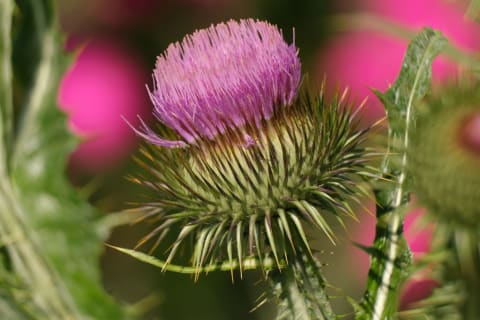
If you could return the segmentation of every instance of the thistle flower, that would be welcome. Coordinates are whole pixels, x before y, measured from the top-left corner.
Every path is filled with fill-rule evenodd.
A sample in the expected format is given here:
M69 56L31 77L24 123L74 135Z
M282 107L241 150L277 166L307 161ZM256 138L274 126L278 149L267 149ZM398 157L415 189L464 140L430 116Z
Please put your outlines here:
M367 153L362 144L366 131L355 131L355 117L345 103L345 94L328 104L323 100L323 90L315 95L305 86L299 95L300 65L295 46L286 44L279 29L267 23L250 19L219 24L186 37L181 44L172 44L158 60L154 74L155 86L151 93L156 118L168 127L159 134L145 125L138 132L147 142L138 161L145 169L145 174L131 179L136 182L154 190L155 195L151 202L142 204L146 219L160 223L138 245L153 241L152 251L172 232L179 231L174 242L170 245L166 265L171 263L179 248L188 245L187 237L193 239L192 265L200 272L203 267L226 262L233 268L237 266L242 270L246 258L258 262L275 261L279 268L297 254L310 254L311 250L304 229L304 223L320 228L333 242L335 235L327 221L327 214L341 221L343 216L353 216L347 201L357 198L361 188L357 181L370 174L366 167Z
M295 46L286 44L277 28L267 23L249 19L239 22L231 21L198 31L187 37L181 42L170 45L164 54L158 57L153 76L156 84L150 94L154 107L154 115L161 122L178 133L184 140L171 141L161 138L145 126L142 136L151 143L162 146L175 147L194 143L202 138L213 139L218 135L224 133L227 128L240 128L252 122L259 126L263 120L271 119L276 107L290 105L296 96L300 78L300 65Z

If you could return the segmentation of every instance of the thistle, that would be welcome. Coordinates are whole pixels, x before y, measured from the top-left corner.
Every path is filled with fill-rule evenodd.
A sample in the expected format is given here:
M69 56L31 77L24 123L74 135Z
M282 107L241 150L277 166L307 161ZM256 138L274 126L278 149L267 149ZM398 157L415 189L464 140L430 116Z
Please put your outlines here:
M178 147L192 145L203 139L213 140L229 129L242 128L248 125L261 126L262 122L271 118L276 108L291 105L297 95L300 79L300 62L294 45L287 45L276 27L267 23L249 19L239 22L231 21L198 31L184 38L182 42L170 45L164 54L158 57L153 76L155 83L150 95L154 108L154 115L159 121L175 131L183 139L171 141L160 137L143 124L143 132L136 131L150 143L167 147ZM250 139L246 137L246 143L250 143Z
M142 203L143 219L156 222L154 229L139 242L139 246L151 243L151 252L173 232L178 231L169 247L163 269L172 264L181 246L188 249L189 239L193 239L191 266L196 274L216 267L241 270L256 267L267 269L285 268L294 260L296 265L309 267L304 270L318 270L303 226L315 226L335 242L335 234L328 221L337 219L341 224L344 217L354 215L348 202L356 200L361 190L361 180L371 174L366 163L370 156L362 144L367 130L355 131L357 120L345 100L346 92L327 103L323 97L323 88L317 95L305 84L300 89L300 64L295 46L287 44L276 27L264 22L249 19L224 23L196 32L179 43L171 45L158 60L154 75L155 85L150 94L154 107L154 116L164 125L156 130L144 124L135 131L147 141L138 160L146 173L132 178L135 182L154 190L154 196L149 203Z
M480 296L480 275L478 271L480 266L480 254L478 247L480 240L479 226L480 210L478 205L480 197L480 145L479 132L480 108L478 104L480 97L476 86L469 84L446 89L441 96L431 96L426 101L427 108L417 118L417 126L412 133L412 144L408 154L411 161L410 171L413 177L413 186L420 202L428 209L430 216L438 221L438 229L434 236L434 252L442 252L445 258L439 260L433 274L440 284L438 289L434 290L432 296L420 302L415 310L409 312L413 318L420 313L425 316L446 319L460 318L465 319L476 319L480 311L478 303Z
M411 150L409 154L412 160L411 170L415 179L414 188L421 202L443 221L449 224L475 229L479 227L480 209L478 204L480 197L480 141L479 137L480 129L479 123L480 119L479 95L476 87L471 86L443 94L439 97L433 97L428 100L428 110L419 116Z

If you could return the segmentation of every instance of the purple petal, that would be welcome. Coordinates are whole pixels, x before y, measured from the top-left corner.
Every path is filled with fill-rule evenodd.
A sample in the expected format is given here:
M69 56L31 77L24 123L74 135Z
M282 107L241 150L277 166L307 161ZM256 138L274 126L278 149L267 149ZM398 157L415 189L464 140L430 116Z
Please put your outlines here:
M136 129L132 124L122 116L122 118L132 129L136 134L148 142L148 143L164 147L172 148L187 147L188 145L184 141L176 140L170 140L164 139L158 136L152 129L148 127L142 119L138 115L141 125L141 130Z
M154 114L159 120L175 131L189 143L194 143L199 139L213 139L227 129L241 128L249 122L259 127L263 121L271 118L276 108L290 105L296 97L300 80L300 63L295 46L287 44L278 28L266 22L249 19L237 21L232 20L187 35L180 43L171 44L158 59L153 75L155 82L150 94L154 107ZM143 134L152 143L164 146L165 142L144 125ZM175 146L186 143L181 141L175 141Z

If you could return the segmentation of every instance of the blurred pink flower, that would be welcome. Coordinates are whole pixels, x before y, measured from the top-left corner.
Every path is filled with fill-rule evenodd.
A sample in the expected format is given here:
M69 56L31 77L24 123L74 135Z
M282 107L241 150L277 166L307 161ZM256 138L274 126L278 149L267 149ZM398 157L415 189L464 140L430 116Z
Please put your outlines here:
M405 218L404 225L404 231L405 237L414 257L414 262L431 250L431 246L433 231L433 225L421 220L426 213L425 209L416 208L408 213ZM401 290L399 309L402 310L409 308L411 304L412 304L430 296L434 288L438 286L438 282L431 278L431 268L426 268L416 273L406 282Z
M109 41L93 40L86 45L77 57L75 62L66 73L61 81L58 98L59 107L68 114L68 122L70 129L85 140L71 156L71 167L77 172L92 174L107 171L130 154L136 143L135 134L121 118L123 116L133 123L137 123L137 115L147 115L148 108L145 69L141 63L124 48L118 44Z
M430 296L435 288L440 284L436 281L430 278L428 274L422 273L414 278L409 279L402 289L400 299L399 310L405 310L411 308L413 304L417 302Z
M383 107L378 99L369 90L373 88L383 91L393 82L398 74L407 45L407 41L381 32L357 30L335 36L319 54L316 69L317 77L322 78L325 74L330 85L348 86L351 90L352 97L358 100L363 100L367 95L370 99L364 114L367 122L373 122L384 115ZM466 50L480 50L480 28L474 23L464 19L464 10L454 3L440 0L410 0L400 1L366 0L358 2L361 10L375 14L417 31L426 26L430 26L443 32L452 43ZM455 64L443 57L439 57L435 62L433 68L433 78L438 83L453 77L457 74L458 68Z

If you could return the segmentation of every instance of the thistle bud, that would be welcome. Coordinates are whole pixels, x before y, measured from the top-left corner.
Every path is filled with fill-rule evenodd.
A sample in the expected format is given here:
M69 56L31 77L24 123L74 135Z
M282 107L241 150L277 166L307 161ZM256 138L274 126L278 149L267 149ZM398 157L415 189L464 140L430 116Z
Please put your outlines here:
M305 223L321 229L333 242L335 235L328 223L327 214L341 220L343 216L353 215L347 202L360 194L359 180L370 174L366 166L367 153L362 144L365 131L355 131L356 121L342 96L327 104L323 98L323 91L315 95L305 87L299 95L300 65L295 46L286 44L279 29L267 23L250 19L224 23L193 33L178 44L172 44L158 60L154 73L155 85L151 93L155 117L168 128L159 133L145 125L136 132L148 142L142 150L143 156L139 161L148 174L133 180L154 190L156 195L152 202L145 205L146 217L161 223L139 243L154 241L153 248L173 230L172 225L180 225L180 230L170 248L166 263L171 263L178 249L191 237L194 241L192 264L200 270L205 266L228 261L242 268L243 262L246 258L261 261L269 258L280 266L287 261L290 254L311 252L304 228Z
M412 135L412 147L410 151L411 167L414 179L414 187L420 201L434 213L449 223L475 228L480 225L480 208L479 204L480 196L480 99L478 89L473 87L444 93L440 97L431 98L428 104L428 110L418 118L416 131Z

